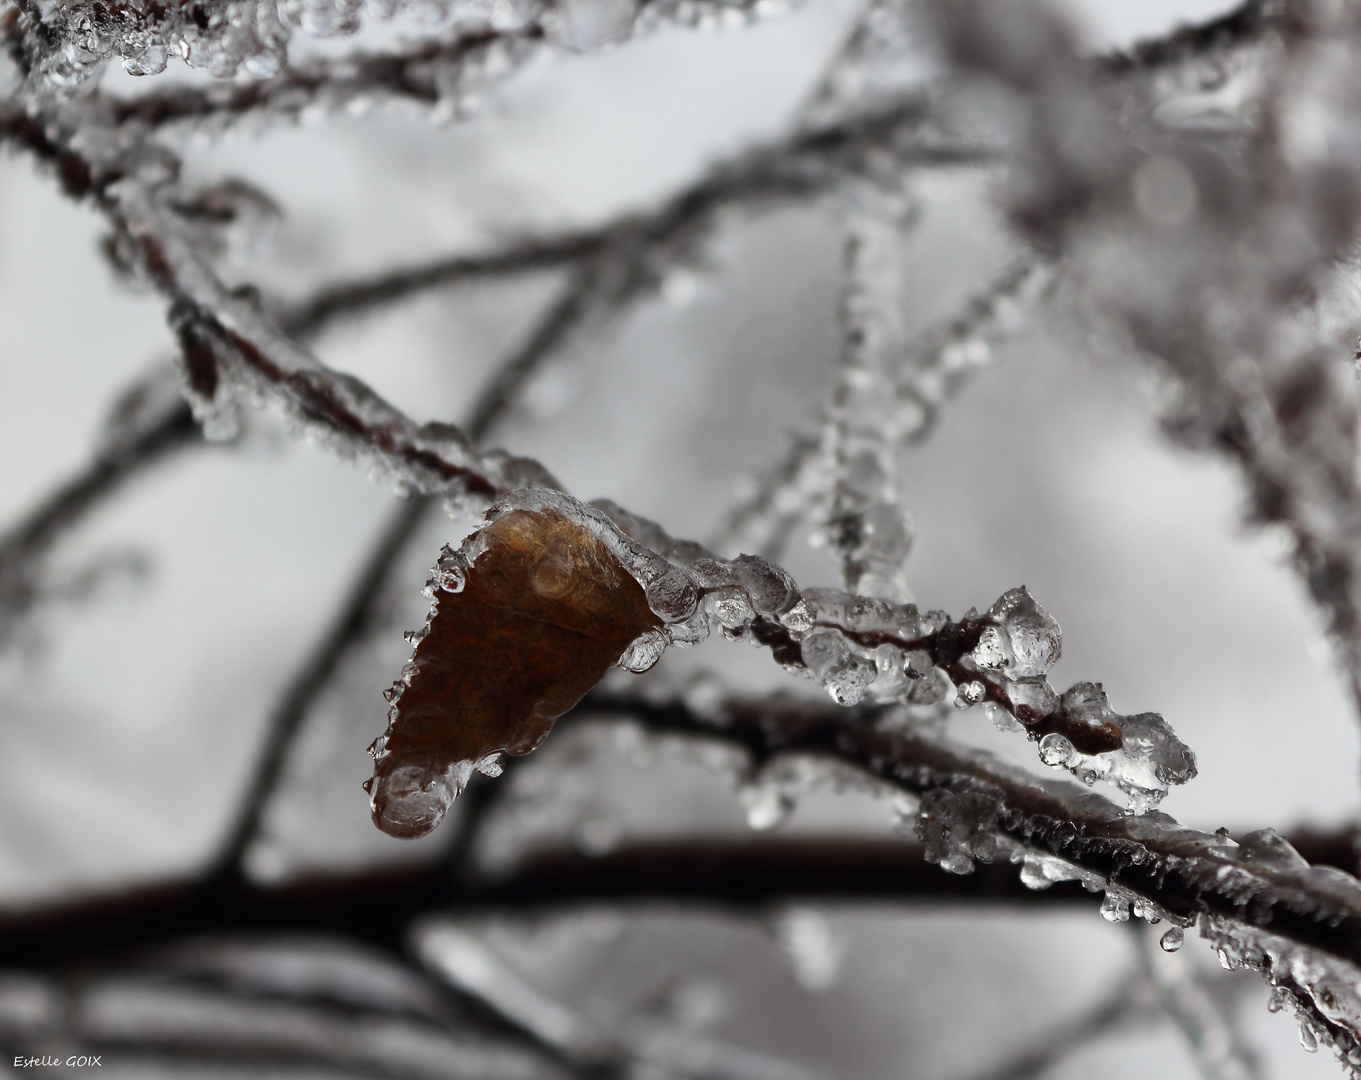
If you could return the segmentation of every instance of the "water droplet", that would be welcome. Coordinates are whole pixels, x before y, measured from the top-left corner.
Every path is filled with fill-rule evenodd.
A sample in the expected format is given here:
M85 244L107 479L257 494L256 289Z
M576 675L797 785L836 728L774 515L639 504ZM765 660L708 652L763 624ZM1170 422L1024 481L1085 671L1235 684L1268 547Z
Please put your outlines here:
M1052 767L1061 767L1067 764L1072 758L1075 752L1074 748L1069 740L1060 734L1051 732L1041 739L1039 745L1039 756L1043 763Z
M796 806L794 797L777 784L759 782L742 787L740 798L745 810L748 827L757 831L767 831L777 827L789 818Z
M1113 893L1108 892L1103 900L1100 909L1101 916L1108 922L1115 923L1128 921L1130 913L1128 901Z
M655 579L645 588L645 595L649 608L666 623L681 622L689 618L695 611L698 601L698 594L690 578L678 568L672 566Z
M734 586L715 591L706 598L710 609L717 620L726 628L734 629L748 625L754 617L754 612L748 597L740 588Z
M986 694L986 688L982 682L974 680L963 683L958 688L955 701L955 706L962 709L970 707L979 703L983 700Z
M1179 950L1184 942L1184 931L1181 927L1173 926L1166 931L1160 938L1159 943L1163 951L1173 953Z
M801 599L788 611L779 616L781 622L786 628L795 633L805 633L814 627L815 619L812 610L806 601Z

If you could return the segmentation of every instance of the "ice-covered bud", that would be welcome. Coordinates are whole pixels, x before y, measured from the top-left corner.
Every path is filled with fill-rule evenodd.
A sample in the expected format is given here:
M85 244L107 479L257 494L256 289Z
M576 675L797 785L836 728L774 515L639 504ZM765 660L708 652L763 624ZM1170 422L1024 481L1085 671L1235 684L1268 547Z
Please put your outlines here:
M785 571L761 557L743 554L732 560L731 566L756 612L765 615L778 615L788 609L800 598L795 583Z
M666 623L684 622L694 613L698 603L698 593L689 576L679 568L671 567L648 583L645 589L645 595L649 608Z
M988 612L988 617L1000 627L1002 634L989 639L986 653L989 660L1002 661L985 664L975 653L975 659L982 667L1005 668L1012 678L1043 677L1061 656L1062 639L1060 626L1031 596L1024 586L1009 591L997 600Z
M949 788L935 788L921 798L916 820L916 831L925 848L925 858L952 873L967 874L975 869L975 860L990 862L997 852L995 829L1002 805L1002 797L996 790L976 783L958 782Z

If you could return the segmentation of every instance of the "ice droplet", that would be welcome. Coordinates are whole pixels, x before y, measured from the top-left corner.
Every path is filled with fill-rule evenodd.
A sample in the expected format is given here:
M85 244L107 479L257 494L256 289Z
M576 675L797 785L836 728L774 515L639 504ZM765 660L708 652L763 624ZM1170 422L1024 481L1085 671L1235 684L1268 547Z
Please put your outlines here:
M1002 796L994 789L965 781L957 781L948 788L936 788L926 793L920 801L915 824L917 834L925 848L925 858L951 873L966 874L974 870L976 859L989 863L997 852L996 824L1002 805Z
M741 790L739 796L745 810L748 827L757 831L767 831L775 828L789 818L796 806L796 799L779 784L756 782L744 786Z
M1317 1038L1310 1024L1301 1018L1299 1025L1299 1037L1302 1048L1309 1053L1317 1052L1318 1046Z
M655 665L663 654L668 644L668 638L664 632L654 628L644 632L629 645L617 663L617 667L636 673L645 672Z
M1162 950L1169 953L1177 952L1182 946L1184 942L1184 930L1180 927L1172 926L1160 937L1159 944Z
M1310 865L1289 842L1272 829L1262 829L1250 833L1243 837L1237 852L1237 858L1242 861L1266 865L1284 870L1308 870Z
M1006 593L990 609L989 616L999 621L1006 635L1011 655L1010 676L1017 678L1045 676L1061 655L1062 637L1059 625L1031 596L1023 585Z
M433 585L444 592L456 594L462 591L466 583L468 566L460 553L445 544L435 569Z
M753 608L746 594L739 587L733 586L718 590L707 597L707 602L715 618L726 628L735 629L749 624L754 616Z
M1108 892L1103 900L1100 909L1101 916L1108 922L1115 923L1128 921L1130 914L1130 906L1128 901L1113 893Z
M983 700L986 694L986 688L981 681L973 680L964 683L958 687L955 703L956 707L961 709L970 707L979 703Z
M825 992L834 986L840 974L842 963L841 950L834 936L828 918L820 912L806 908L795 908L783 913L777 924L777 936L782 950L789 959L796 981L802 989L811 993Z
M732 560L731 566L756 612L767 615L777 615L789 608L799 598L795 584L786 572L761 557L742 554Z
M806 601L801 599L788 611L779 616L781 622L786 628L795 633L804 633L808 631L814 626L815 620L814 614Z
M1068 739L1057 733L1049 733L1041 739L1039 745L1039 756L1044 764L1055 767L1060 767L1066 765L1074 754L1074 747Z
M698 593L689 577L678 568L672 567L664 572L646 586L645 595L650 609L666 623L681 622L689 618L695 611L698 601Z
M500 776L504 770L504 761L503 754L498 751L482 756L475 764L476 771L487 777L492 778Z

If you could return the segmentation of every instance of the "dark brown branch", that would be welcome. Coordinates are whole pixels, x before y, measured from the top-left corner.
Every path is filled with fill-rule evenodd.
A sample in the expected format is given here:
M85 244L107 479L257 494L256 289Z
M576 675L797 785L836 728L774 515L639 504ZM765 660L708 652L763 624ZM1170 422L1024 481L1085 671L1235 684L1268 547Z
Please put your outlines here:
M567 851L530 856L512 875L494 880L452 880L442 865L311 878L274 889L239 880L173 883L0 914L0 968L42 970L101 965L143 955L147 948L199 935L244 932L260 934L302 932L338 936L403 956L406 929L414 917L433 912L541 911L580 904L665 902L731 910L757 910L787 901L871 903L923 901L1041 906L1095 903L1090 895L1074 883L1061 883L1041 892L1021 886L1014 868L1004 864L982 865L974 875L952 875L923 860L922 847L914 841L853 838L765 839L636 844L597 858ZM1343 854L1350 866L1352 830L1291 838L1317 865Z
M171 884L0 916L0 968L55 969L137 956L152 946L201 934L300 932L336 935L401 955L407 926L416 916L435 911L537 910L585 903L663 901L748 910L791 899L849 902L921 899L1042 904L1089 899L1078 887L1061 885L1041 894L1024 889L1009 866L967 877L948 874L923 860L920 845L907 841L777 840L641 845L596 858L570 853L533 857L509 878L456 887L442 866L313 878L279 888L265 888L241 880Z

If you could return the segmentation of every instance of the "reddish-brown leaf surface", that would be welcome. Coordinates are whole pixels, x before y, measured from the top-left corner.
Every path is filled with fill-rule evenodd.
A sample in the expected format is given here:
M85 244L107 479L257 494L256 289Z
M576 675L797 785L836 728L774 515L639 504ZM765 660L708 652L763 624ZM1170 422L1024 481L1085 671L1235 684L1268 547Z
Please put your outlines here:
M660 624L648 607L642 589L595 534L554 511L515 510L487 525L477 537L484 549L470 565L461 591L437 590L427 635L418 642L412 661L414 669L396 700L369 787L375 824L390 835L415 838L433 829L477 762L499 752L525 755L544 739L556 718L572 708L641 633Z

